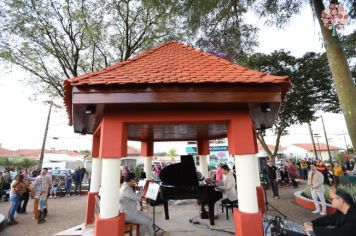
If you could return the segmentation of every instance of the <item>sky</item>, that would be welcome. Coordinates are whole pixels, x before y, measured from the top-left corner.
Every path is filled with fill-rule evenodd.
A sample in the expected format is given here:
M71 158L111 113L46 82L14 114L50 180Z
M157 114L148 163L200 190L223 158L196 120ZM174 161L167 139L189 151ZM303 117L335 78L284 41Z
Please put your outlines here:
M24 84L25 73L14 67L11 69L4 69L6 65L0 63L0 112L0 143L3 148L14 149L41 149L49 106L43 101L47 100L43 98L34 99L30 88ZM275 50L283 49L298 57L309 51L319 52L323 50L320 32L316 21L314 21L310 7L309 6L304 9L300 15L294 16L289 24L281 29L263 26L263 22L257 17L249 13L245 17L249 23L262 26L259 33L259 46L255 52L269 53ZM75 134L72 127L68 125L68 120L64 109L56 109L52 112L46 145L46 149L87 150L91 150L91 135L85 135ZM345 121L342 114L322 114L326 128L329 144L341 147L345 147L345 138L347 144L351 145L346 126ZM293 126L289 129L290 135L283 137L281 143L285 146L294 143L302 143L311 142L307 125L301 125L299 126ZM185 143L172 143L168 143L155 145L155 152L160 151L167 151L171 148L176 148L178 154L183 154L185 147ZM325 139L320 118L317 121L312 123L313 132L322 135L319 139L319 143L325 143ZM274 137L269 134L266 139L268 143L274 144ZM140 147L140 143L130 141L129 145ZM346 33L350 30L350 26L346 29Z

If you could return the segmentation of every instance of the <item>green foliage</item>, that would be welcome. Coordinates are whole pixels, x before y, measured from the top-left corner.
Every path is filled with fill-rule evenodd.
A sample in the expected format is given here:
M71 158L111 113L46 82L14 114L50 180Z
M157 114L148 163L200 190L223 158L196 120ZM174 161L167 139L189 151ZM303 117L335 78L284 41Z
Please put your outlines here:
M307 123L316 119L315 115L317 111L334 112L340 112L340 108L334 86L326 55L312 52L308 52L298 59L289 54L291 53L281 50L275 51L269 55L260 53L253 54L246 59L245 65L256 70L266 72L275 75L288 76L291 82L291 88L287 95L283 109L277 118L272 130L277 137L275 146L278 147L281 136L287 135L287 128L293 125ZM258 138L261 144L265 143L264 139L265 131L258 131ZM274 158L277 154L278 148L274 150L266 150Z
M355 200L356 198L356 185L351 184L349 185L339 185L338 188L342 189L349 193ZM330 203L331 202L330 195L330 187L328 185L324 185L325 189L325 194L324 194L326 201ZM312 199L311 195L311 191L310 188L306 188L303 192L304 195L311 199Z
M142 168L138 166L135 166L132 171L134 174L136 178L140 179L141 177L142 172Z
M356 199L356 185L354 184L351 184L347 185L340 185L337 187L344 190L353 196L354 199Z
M177 156L177 153L175 148L170 148L168 151L167 155L172 159L170 160L174 160L174 157Z
M29 72L30 76L27 81L36 88L37 92L46 94L54 97L63 96L63 80L108 66L117 61L123 61L136 54L146 50L154 45L174 36L175 28L174 22L168 20L167 15L157 11L148 4L144 4L138 0L51 0L39 1L17 0L5 0L0 3L0 58Z
M339 162L340 166L344 166L345 162L344 161L344 153L337 153L336 156L337 161Z
M13 158L7 157L0 157L0 166L2 166L7 169L12 169L14 167L14 163Z
M326 185L324 185L325 190L324 197L325 195L325 200L330 203L331 202L330 195L330 186ZM303 192L305 195L306 196L311 199L312 199L311 192L310 188L306 188Z
M17 170L22 169L28 169L34 166L38 165L38 162L39 161L26 158L22 158L4 157L0 157L0 166L2 166L9 170L15 169L16 168Z
M33 160L25 158L24 158L20 160L17 165L18 169L26 169L26 170L34 166L38 165L39 161L37 160Z
M91 155L91 151L87 150L81 150L80 153L85 156L83 157L86 158L90 156Z

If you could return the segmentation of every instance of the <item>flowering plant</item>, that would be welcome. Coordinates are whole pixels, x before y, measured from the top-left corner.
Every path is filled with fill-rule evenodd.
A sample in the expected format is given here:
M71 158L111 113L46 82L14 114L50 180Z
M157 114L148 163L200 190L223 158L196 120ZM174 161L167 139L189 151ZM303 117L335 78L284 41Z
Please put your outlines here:
M347 23L348 19L348 15L346 13L344 6L335 4L331 4L325 8L321 15L321 19L325 27L326 27L330 30L333 30L333 36L336 36L336 30L342 29Z

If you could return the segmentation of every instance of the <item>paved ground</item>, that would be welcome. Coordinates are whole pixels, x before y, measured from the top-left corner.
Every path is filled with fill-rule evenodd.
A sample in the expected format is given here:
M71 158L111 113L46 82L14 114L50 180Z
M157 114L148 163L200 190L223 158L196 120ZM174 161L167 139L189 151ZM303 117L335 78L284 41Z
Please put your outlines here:
M49 199L48 204L48 209L49 213L45 224L37 224L33 218L33 200L30 200L28 204L27 214L25 215L21 214L16 216L16 220L20 223L17 225L9 226L2 230L0 234L2 236L48 236L61 231L68 228L78 225L82 223L84 218L86 205L86 196L72 196L74 197L65 198ZM0 202L0 213L7 216L8 210L11 203L5 202Z
M68 198L49 199L49 215L45 224L38 225L33 219L32 213L33 209L33 200L29 201L28 215L17 215L16 218L19 222L18 225L7 227L0 232L1 236L48 236L68 228L81 224L83 221L86 208L86 196L76 196ZM155 206L156 224L165 230L164 236L195 235L193 236L206 235L214 236L225 235L232 235L227 232L220 232L211 230L203 225L209 221L198 219L199 207L195 201L188 201L182 205L178 205L170 204L169 208L170 216L170 221L164 220L163 206ZM273 206L288 216L289 220L302 224L304 221L308 221L318 216L314 215L307 210L296 205L294 200L293 193L296 190L290 186L280 189L280 193L281 199L278 200L271 197L271 191L267 190L268 201ZM220 213L219 218L213 228L226 230L232 232L234 231L234 226L232 220L227 221L224 213ZM7 215L9 204L8 202L0 202L0 213ZM193 218L200 221L201 225L193 225L188 222ZM152 216L152 207L144 210ZM269 216L279 214L274 211L268 211ZM299 189L305 188L305 184L301 184Z

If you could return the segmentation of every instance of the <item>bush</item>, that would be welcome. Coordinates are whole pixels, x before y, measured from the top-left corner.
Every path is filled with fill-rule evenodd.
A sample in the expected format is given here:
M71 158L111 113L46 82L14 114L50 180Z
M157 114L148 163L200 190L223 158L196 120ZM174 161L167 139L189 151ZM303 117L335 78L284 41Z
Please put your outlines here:
M338 188L342 189L349 193L354 199L355 201L356 199L356 185L350 184L348 185L340 185ZM330 196L330 187L328 185L324 185L325 189L325 198L328 203L331 203ZM302 195L303 195L311 199L312 199L311 194L311 192L310 188L306 188L303 192Z
M325 199L328 203L332 202L330 200L330 187L328 185L324 185L325 191L325 195L324 193ZM309 187L307 187L303 192L302 194L307 197L311 199L312 199L311 195L311 191Z

